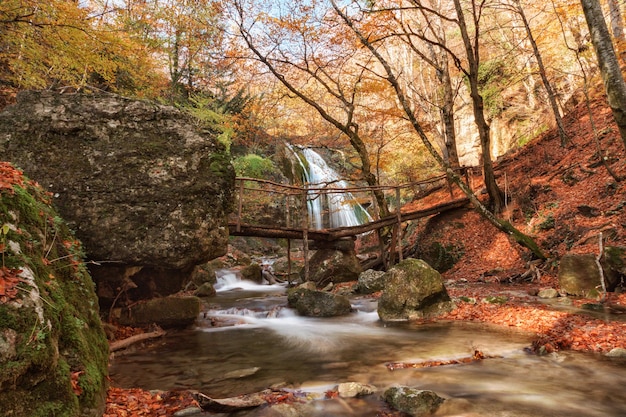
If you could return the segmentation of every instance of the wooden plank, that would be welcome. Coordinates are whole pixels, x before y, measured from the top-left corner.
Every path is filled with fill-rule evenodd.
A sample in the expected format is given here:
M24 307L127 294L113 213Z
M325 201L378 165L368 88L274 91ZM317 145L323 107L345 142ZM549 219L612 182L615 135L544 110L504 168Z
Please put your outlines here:
M307 230L307 238L312 240L327 241L332 241L344 237L353 236L368 232L392 225L398 222L397 214L393 214L384 218L358 226L337 228L333 229L311 230ZM304 229L280 227L260 226L241 224L238 232L235 223L229 223L229 231L232 236L246 236L276 238L281 238L304 239ZM462 198L428 208L414 211L401 213L400 220L403 222L433 215L445 211L465 206L469 203L469 199Z

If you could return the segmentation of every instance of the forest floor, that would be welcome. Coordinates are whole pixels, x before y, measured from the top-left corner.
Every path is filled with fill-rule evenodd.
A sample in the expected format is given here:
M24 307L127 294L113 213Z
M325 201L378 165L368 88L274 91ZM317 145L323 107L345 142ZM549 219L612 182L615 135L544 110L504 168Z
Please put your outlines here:
M626 321L617 314L626 310L626 294L609 293L598 299L559 297L550 302L538 302L536 295L539 290L547 288L558 289L558 260L566 253L599 253L600 244L626 246L626 181L617 182L609 173L602 161L619 177L626 178L626 151L604 98L593 99L590 107L596 128L592 130L587 106L583 102L563 118L571 142L563 148L556 130L548 131L524 147L499 158L496 164L497 181L506 190L509 200L504 216L521 231L533 237L549 259L540 263L530 259L529 252L498 231L472 210L461 210L437 216L418 224L419 245L424 246L435 241L448 248L456 248L461 256L451 268L442 274L449 293L457 302L457 308L442 318L446 320L479 321L534 332L537 336L532 348L537 354L561 350L575 350L604 354L614 348L626 348ZM188 392L153 393L137 389L126 390L110 388L105 417L122 416L167 416L194 403ZM447 190L418 201L422 207L449 199ZM584 306L596 306L607 314L583 314L584 310L573 310ZM501 303L486 302L486 297L500 297ZM480 179L478 175L472 179L476 188L481 187Z

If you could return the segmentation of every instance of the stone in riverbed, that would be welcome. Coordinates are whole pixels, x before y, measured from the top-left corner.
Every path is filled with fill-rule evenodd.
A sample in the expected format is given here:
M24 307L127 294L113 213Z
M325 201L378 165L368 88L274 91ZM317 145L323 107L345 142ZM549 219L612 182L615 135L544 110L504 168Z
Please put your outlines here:
M388 403L394 408L415 417L429 416L436 411L445 400L438 396L435 392L427 390L422 390L410 387L401 386L387 389L384 393L383 398Z
M537 296L538 297L544 299L549 299L556 298L560 295L559 294L557 290L552 288L546 288L538 291Z
M385 272L370 269L363 272L359 275L358 281L356 287L356 292L363 294L371 294L380 291L384 288L384 276Z
M356 382L347 382L341 383L337 386L337 391L340 397L345 398L350 398L363 396L372 394L376 391L376 387L368 384L364 384Z
M321 291L311 290L304 288L296 288L288 291L288 303L290 307L296 309L298 313L304 316L315 317L327 317L340 316L349 314L352 310L350 302L347 297Z
M609 357L618 358L626 358L626 349L622 348L614 348L605 355L605 356Z

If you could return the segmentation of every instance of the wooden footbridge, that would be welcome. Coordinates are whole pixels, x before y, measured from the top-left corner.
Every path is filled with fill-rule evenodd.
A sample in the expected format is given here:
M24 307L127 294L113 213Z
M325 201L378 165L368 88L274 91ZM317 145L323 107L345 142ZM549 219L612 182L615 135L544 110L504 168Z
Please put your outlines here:
M391 186L341 188L335 187L331 184L307 185L301 187L276 183L271 181L249 178L236 178L237 191L236 212L231 214L229 221L229 231L231 236L246 236L288 239L288 253L291 239L302 240L306 257L308 249L308 241L330 242L346 238L354 238L359 235L384 228L393 228L392 238L387 248L380 241L381 255L388 250L391 258L397 248L400 261L402 258L401 240L398 236L402 230L402 223L436 214L468 205L468 200L459 192L454 190L444 174L427 180ZM370 213L371 219L359 225L346 227L331 227L328 221L331 213L323 213L322 218L327 221L322 228L314 228L309 217L308 205L312 199L323 198L333 194L349 195L349 199L344 199L348 205L358 203ZM449 197L447 201L433 205L419 204L421 199L431 194L435 190L441 190ZM378 216L378 208L375 192L383 193L392 213L382 218ZM403 199L412 201L403 208L401 203ZM444 192L447 186L449 193Z

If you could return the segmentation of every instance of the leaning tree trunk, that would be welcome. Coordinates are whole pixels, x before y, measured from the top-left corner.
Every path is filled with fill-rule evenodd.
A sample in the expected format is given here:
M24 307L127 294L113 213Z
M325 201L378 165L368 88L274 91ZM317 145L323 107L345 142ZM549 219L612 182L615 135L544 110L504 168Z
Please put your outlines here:
M623 77L600 4L598 0L581 0L581 2L587 23L590 31L592 41L597 57L609 105L611 109L616 123L625 146L626 146L626 83Z

